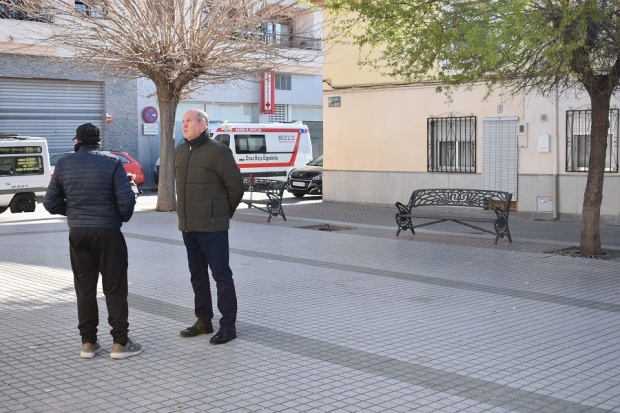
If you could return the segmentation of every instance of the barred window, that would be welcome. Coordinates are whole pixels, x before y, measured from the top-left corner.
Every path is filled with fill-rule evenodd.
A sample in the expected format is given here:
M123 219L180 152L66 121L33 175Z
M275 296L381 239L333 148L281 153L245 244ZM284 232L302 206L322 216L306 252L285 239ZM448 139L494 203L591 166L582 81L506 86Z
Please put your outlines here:
M589 164L591 140L591 110L570 110L566 112L566 143L567 147L566 154L566 172L587 172L589 169ZM607 147L605 157L605 172L618 172L618 122L620 113L620 109L611 109L609 113L609 128L607 138Z
M274 110L274 114L269 115L268 120L269 123L280 123L287 122L288 120L287 111L288 113L287 106L288 105L282 105L276 104Z
M278 90L288 90L288 91L292 90L291 75L277 74L275 76L275 89Z
M428 151L428 157L427 170L430 172L452 172L475 173L476 169L476 118L472 116L459 117L453 116L448 117L428 118L427 123Z

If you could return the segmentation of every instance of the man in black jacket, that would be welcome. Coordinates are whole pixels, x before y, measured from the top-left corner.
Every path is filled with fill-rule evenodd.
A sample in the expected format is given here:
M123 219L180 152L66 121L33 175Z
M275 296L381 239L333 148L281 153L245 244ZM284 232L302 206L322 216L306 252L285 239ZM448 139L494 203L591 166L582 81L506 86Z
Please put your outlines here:
M175 172L179 229L182 233L187 252L192 285L195 296L195 314L197 318L195 324L181 331L181 336L190 337L213 332L212 320L214 316L210 289L208 267L217 286L217 305L221 315L219 331L209 340L213 344L223 344L236 338L236 324L237 305L236 292L229 263L229 248L228 235L229 223L244 193L243 179L229 147L210 138L207 113L200 110L189 110L183 117L183 134L186 141L175 150Z
M97 338L97 329L99 321L97 299L97 285L100 272L109 315L108 319L114 343L110 355L114 359L122 359L142 353L142 347L128 338L128 283L127 279L128 257L126 242L120 229L123 222L128 222L134 212L135 198L126 173L120 160L115 155L99 152L100 132L96 126L89 123L77 127L75 153L67 155L58 161L45 196L44 206L51 214L66 215L69 228L70 257L77 299L79 328L82 339L81 358L92 358L102 350Z

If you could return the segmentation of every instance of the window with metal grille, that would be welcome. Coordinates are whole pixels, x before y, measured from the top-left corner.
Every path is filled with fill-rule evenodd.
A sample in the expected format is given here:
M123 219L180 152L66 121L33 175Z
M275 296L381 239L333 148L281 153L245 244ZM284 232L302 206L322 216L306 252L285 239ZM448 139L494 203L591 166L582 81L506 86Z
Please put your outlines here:
M280 105L276 104L274 110L274 114L269 115L268 120L269 123L279 123L286 122L288 121L287 114L287 105Z
M567 147L566 168L566 172L587 172L589 169L589 164L591 140L591 110L570 110L566 112L566 143ZM618 134L620 109L611 109L609 113L609 128L607 138L607 147L605 157L605 172L618 172Z
M428 156L427 170L430 172L452 172L475 173L476 169L476 118L472 116L457 117L457 116L427 118Z
M292 88L291 75L277 74L275 76L275 89L278 90L292 90Z

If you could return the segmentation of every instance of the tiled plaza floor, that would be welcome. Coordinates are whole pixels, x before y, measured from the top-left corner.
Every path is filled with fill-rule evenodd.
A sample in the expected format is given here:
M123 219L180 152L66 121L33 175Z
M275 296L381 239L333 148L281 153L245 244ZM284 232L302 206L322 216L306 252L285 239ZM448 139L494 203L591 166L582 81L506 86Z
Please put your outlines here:
M311 199L286 205L287 222L275 217L270 224L262 212L240 208L230 226L231 262L239 298L238 339L220 347L208 344L208 336L181 338L178 331L193 323L193 298L182 239L176 225L176 214L153 212L155 196L140 197L138 211L123 229L130 251L130 336L145 346L144 354L124 360L111 360L105 300L99 293L101 354L92 360L80 359L76 308L70 267L66 219L47 214L40 205L34 214L0 214L0 412L533 412L620 412L620 259L612 256L620 250L620 226L604 226L601 231L605 250L613 253L610 260L567 257L546 252L579 244L579 223L511 219L512 245L502 238L495 247L492 236L452 224L441 224L397 237L392 208L323 203ZM331 233L301 228L322 223L351 228Z

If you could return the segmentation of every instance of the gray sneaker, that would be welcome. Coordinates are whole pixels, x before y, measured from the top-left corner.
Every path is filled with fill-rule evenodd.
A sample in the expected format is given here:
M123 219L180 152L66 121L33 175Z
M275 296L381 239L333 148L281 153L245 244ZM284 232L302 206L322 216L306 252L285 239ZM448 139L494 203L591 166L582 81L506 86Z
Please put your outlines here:
M126 345L117 350L112 350L109 356L113 359L124 359L132 356L139 355L143 349L141 345L137 343L135 343L130 340L127 341Z
M95 343L94 342L94 346L91 349L87 350L82 349L80 355L81 358L85 358L90 359L94 358L97 353L98 355L101 351L101 346L99 342Z

